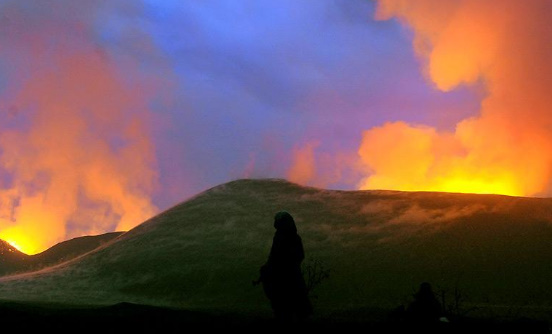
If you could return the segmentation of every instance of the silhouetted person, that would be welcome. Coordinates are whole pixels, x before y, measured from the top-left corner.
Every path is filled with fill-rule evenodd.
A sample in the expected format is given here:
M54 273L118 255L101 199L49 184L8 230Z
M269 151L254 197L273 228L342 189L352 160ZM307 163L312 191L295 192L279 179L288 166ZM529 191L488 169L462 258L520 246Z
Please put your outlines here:
M430 325L437 324L442 314L441 305L434 294L430 283L425 282L420 285L420 289L414 296L414 300L408 307L406 311L408 320L421 325Z
M308 298L306 285L301 270L301 263L304 258L304 251L301 238L297 233L296 225L292 216L286 212L279 212L275 215L274 222L274 226L276 230L268 260L265 265L261 268L261 279L266 295L270 299L272 308L275 316L278 321L282 323L289 323L298 321L307 317L312 311L311 305Z

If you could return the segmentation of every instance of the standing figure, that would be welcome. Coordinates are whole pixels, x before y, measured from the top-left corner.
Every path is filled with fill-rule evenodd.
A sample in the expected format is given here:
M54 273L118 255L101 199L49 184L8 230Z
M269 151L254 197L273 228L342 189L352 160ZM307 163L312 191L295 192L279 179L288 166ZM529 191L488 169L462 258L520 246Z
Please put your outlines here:
M411 321L422 324L433 324L437 323L442 315L442 311L441 306L434 294L431 285L427 282L423 282L420 286L419 291L414 296L414 301L409 306L407 310L408 315Z
M274 220L275 233L271 250L266 264L262 266L260 280L263 284L264 291L269 299L275 316L278 321L282 323L292 323L302 320L312 313L312 308L308 298L306 285L301 270L301 263L304 258L304 251L301 238L297 233L296 225L292 216L287 212L282 211L276 214Z

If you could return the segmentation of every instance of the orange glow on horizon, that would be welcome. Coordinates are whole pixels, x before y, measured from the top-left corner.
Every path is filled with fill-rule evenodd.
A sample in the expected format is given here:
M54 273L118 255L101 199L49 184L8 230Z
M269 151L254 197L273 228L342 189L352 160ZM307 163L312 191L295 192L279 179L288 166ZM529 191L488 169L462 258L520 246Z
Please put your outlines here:
M362 144L358 152L361 160L368 169L370 176L366 177L359 186L360 189L381 189L411 191L432 191L485 194L499 194L515 196L526 196L528 192L526 188L527 182L518 176L525 171L513 163L508 164L504 161L488 159L484 156L476 156L472 150L466 148L470 142L459 142L457 134L438 133L435 129L425 126L413 126L403 122L394 122L364 132Z

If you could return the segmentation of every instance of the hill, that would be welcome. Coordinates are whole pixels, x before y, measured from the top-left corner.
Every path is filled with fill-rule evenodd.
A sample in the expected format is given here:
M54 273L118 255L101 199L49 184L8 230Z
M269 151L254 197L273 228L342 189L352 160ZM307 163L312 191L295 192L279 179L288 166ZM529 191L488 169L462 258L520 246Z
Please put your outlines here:
M72 259L91 251L103 244L108 242L122 234L124 232L113 232L100 235L79 237L75 238L59 243L40 253L33 255L29 255L22 253L5 241L0 240L0 276L31 271L40 269L64 262Z
M239 180L210 189L158 215L87 254L70 261L36 272L0 278L0 298L4 300L104 305L125 302L224 312L252 312L271 314L261 288L250 285L268 255L274 230L272 226L274 212L288 210L295 218L305 246L307 261L315 259L331 270L330 276L316 291L315 307L318 313L352 317L355 312L376 307L388 310L406 302L422 281L430 281L451 303L455 297L464 298L460 306L466 310L476 307L479 311L521 314L527 312L539 317L547 316L552 298L552 246L552 200L491 195L385 191L338 191L303 187L281 180Z
M0 275L8 273L15 272L19 270L23 267L27 265L27 263L29 256L21 252L4 240L0 240Z
M91 251L108 242L123 234L125 232L112 232L99 235L78 237L61 242L38 254L30 256L30 260L32 268L41 268L64 262L72 259Z

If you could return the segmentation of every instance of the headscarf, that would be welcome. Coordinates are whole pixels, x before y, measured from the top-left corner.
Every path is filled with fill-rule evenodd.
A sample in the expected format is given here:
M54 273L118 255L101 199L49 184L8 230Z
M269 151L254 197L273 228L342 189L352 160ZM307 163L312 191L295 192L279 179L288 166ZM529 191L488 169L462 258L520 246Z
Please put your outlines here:
M277 212L274 218L274 227L277 231L282 233L285 234L295 234L297 233L297 229L293 218L288 212L284 211Z

